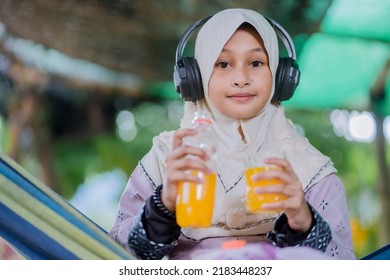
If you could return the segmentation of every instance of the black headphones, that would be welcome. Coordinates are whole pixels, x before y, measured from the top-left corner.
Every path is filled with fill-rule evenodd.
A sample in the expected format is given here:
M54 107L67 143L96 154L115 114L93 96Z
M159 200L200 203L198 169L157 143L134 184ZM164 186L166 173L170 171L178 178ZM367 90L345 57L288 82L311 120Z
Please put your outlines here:
M190 101L195 102L204 98L202 79L199 67L195 58L191 57L182 57L185 46L191 33L212 17L213 16L207 16L197 21L186 30L179 42L176 52L176 62L174 66L173 80L177 91L185 101ZM269 18L266 18L274 29L277 35L283 43L288 52L289 57L283 57L279 58L279 64L276 72L275 87L275 92L272 101L282 101L290 99L293 95L295 90L299 83L300 75L299 67L296 61L296 52L291 38L285 29L275 21Z

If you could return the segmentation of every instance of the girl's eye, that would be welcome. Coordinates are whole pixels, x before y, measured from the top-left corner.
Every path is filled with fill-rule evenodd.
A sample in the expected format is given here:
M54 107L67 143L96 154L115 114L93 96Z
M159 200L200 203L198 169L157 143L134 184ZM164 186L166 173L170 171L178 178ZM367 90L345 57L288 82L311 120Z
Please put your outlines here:
M252 64L251 65L254 67L259 67L263 64L259 61L254 61L250 63Z
M218 65L217 66L222 68L226 68L230 65L226 62L220 62L216 64Z

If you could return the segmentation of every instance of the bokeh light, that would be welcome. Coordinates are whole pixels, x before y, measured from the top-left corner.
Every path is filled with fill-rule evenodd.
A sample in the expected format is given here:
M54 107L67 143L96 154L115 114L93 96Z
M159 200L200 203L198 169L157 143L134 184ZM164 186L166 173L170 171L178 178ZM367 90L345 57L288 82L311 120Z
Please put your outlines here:
M387 140L389 144L390 142L390 116L387 116L384 120L383 127L385 137Z
M349 124L349 132L353 140L361 142L365 142L370 143L375 139L376 133L376 126L374 118L372 114L368 112L363 112L361 113L354 111L350 113Z
M117 132L117 136L124 141L130 142L131 141L136 137L138 130L135 123L135 119L133 114L129 111L125 110L119 112L116 118Z
M353 141L369 143L375 140L376 134L376 125L374 117L372 113L364 111L365 112L360 112L354 111L350 112L346 110L340 110L336 109L331 112L330 118L335 134L341 137L343 137L349 141Z

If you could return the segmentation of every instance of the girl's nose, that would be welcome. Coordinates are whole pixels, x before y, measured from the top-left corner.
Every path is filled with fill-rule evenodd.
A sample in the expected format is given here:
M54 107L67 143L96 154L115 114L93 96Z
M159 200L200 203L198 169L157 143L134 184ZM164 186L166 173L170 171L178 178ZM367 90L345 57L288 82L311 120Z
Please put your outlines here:
M233 86L240 87L240 88L242 87L249 86L251 82L250 76L248 72L248 71L245 70L241 68L237 69L233 74L233 77L232 82Z

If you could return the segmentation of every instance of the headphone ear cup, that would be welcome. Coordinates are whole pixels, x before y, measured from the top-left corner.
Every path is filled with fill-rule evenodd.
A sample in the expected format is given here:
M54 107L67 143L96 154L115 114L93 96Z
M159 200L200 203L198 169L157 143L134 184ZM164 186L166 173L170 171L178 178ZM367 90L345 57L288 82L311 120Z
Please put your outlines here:
M202 81L200 71L197 62L194 58L190 57L184 57L179 60L176 64L174 68L174 81L176 88L177 92L181 95L182 99L186 101L191 101L195 103L199 100L203 99L204 95Z
M279 58L279 64L276 72L275 85L275 92L272 101L282 101L289 100L293 95L295 90L299 83L300 76L300 72L299 67L297 63L293 58L289 57Z

